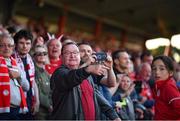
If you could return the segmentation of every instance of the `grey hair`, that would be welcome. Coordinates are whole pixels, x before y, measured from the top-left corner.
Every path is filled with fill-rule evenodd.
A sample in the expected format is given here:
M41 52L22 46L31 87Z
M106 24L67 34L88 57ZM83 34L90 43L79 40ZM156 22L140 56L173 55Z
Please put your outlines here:
M1 33L0 36L0 42L3 41L1 40L5 38L10 40L11 45L14 45L14 40L11 36L10 34L6 33Z

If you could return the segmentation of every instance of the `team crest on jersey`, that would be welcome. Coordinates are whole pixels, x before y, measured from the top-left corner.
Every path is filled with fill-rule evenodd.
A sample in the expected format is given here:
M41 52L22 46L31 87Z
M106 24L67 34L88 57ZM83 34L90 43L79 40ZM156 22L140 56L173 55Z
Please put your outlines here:
M4 97L5 96L9 95L9 91L8 90L4 90L3 93Z

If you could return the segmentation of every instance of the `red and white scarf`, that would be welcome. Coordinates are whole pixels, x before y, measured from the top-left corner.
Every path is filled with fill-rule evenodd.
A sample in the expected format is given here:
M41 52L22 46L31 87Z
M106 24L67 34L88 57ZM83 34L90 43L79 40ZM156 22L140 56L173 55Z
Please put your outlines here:
M26 77L26 71L24 70L28 70L28 71L30 78L30 87L33 88L33 85L35 81L35 70L34 63L30 55L28 53L27 56L27 65L25 68L23 62L21 58L18 54L18 53L15 52L13 55L13 56L15 59L17 63L18 68L22 70L21 71L24 77Z
M8 71L8 68L4 57L0 56L0 113L9 113L10 111L10 94L11 96L10 91L10 79ZM24 113L28 112L27 104L26 103L26 99L21 86L19 86L19 89L21 97L20 112L20 113ZM12 66L14 68L18 68L17 65L16 60L14 58L10 57Z
M26 77L26 71L24 70L28 70L28 71L30 78L30 87L32 90L32 96L33 94L32 99L32 104L33 106L35 102L34 89L33 90L34 86L33 86L35 82L35 70L34 63L30 55L28 53L27 56L27 65L25 68L23 62L20 56L16 51L13 55L13 56L16 60L18 68L21 70L21 73L23 77ZM25 91L25 95L26 97L26 93Z

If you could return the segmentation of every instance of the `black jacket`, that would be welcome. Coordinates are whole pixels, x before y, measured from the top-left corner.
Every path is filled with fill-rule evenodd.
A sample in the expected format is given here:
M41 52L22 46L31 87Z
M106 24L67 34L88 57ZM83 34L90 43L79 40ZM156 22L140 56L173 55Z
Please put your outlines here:
M88 79L91 84L92 84L94 91L94 100L95 106L96 120L100 120L100 117L101 111L108 117L111 119L114 119L119 117L110 105L106 100L100 93L97 89L95 89L93 81L90 75L90 74L85 71L85 68L83 68L71 70L65 66L63 65L55 71L52 76L50 85L53 92L52 91L53 111L51 117L53 119L72 120L84 120L84 116L81 103L81 93L80 86L79 86L84 79Z

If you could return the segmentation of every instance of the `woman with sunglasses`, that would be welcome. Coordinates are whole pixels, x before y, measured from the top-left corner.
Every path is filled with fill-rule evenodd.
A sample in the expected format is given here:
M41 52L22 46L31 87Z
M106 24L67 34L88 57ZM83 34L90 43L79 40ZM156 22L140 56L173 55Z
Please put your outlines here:
M41 120L46 120L48 117L48 113L49 115L52 110L52 108L50 98L51 97L50 94L50 75L46 72L45 68L45 64L49 63L48 62L47 60L48 60L47 50L45 46L41 45L37 45L36 47L35 45L33 57L34 58L35 66L35 79L38 86L39 91L40 105L39 111L36 116L36 119Z

